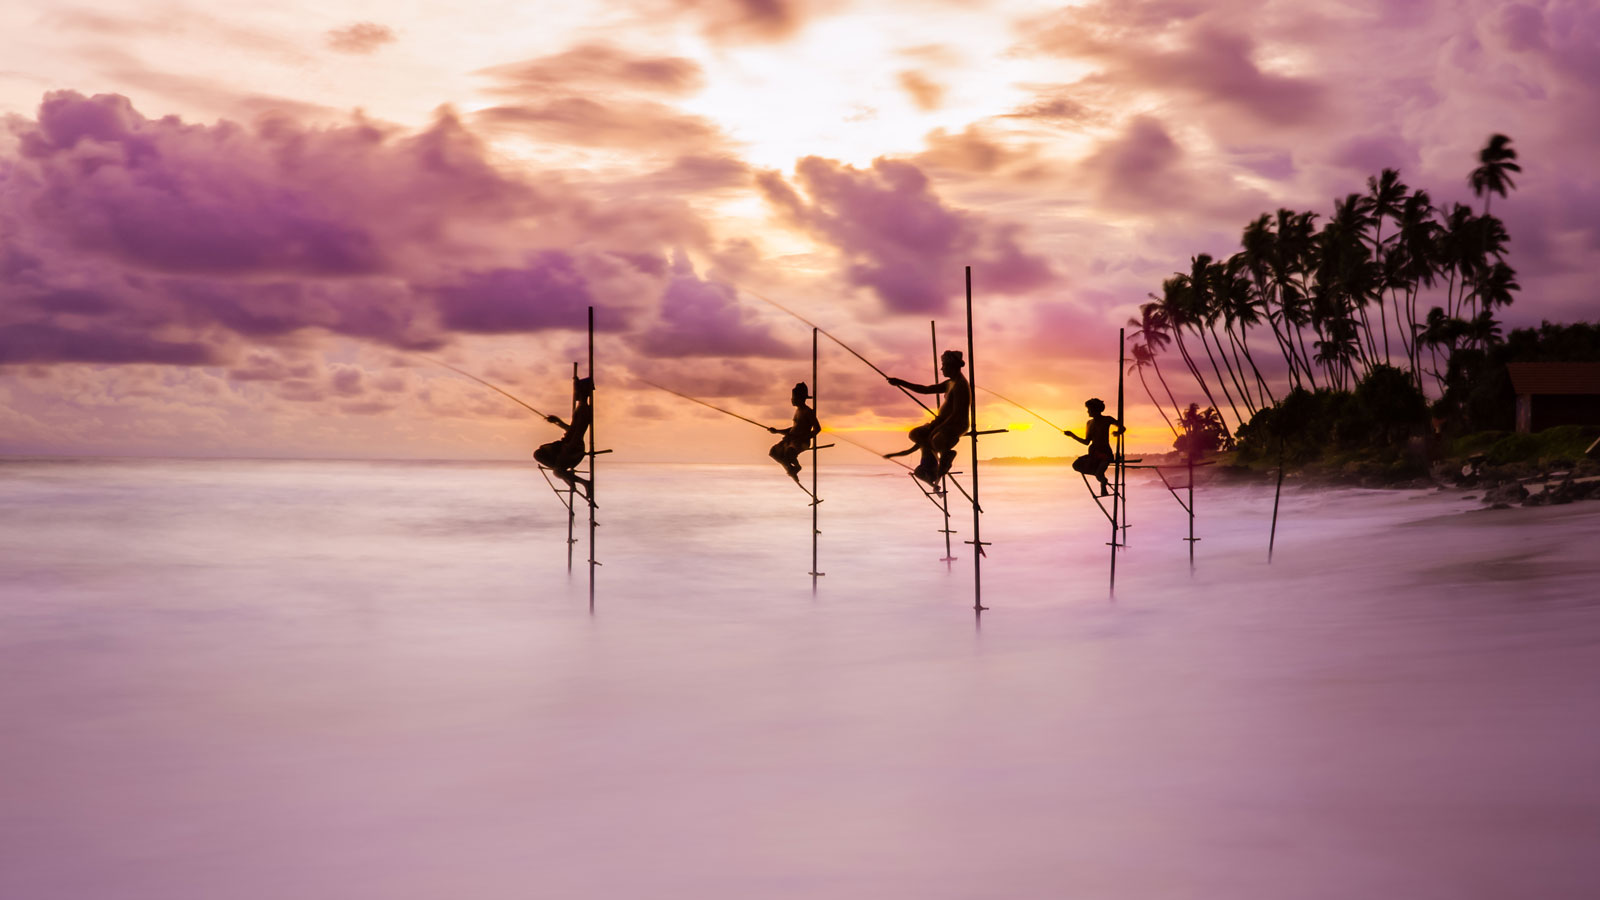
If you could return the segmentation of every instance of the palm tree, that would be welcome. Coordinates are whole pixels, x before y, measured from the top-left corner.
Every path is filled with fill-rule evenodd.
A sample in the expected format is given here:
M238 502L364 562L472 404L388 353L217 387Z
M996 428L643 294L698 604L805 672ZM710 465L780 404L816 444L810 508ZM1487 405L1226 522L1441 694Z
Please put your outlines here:
M1420 328L1417 316L1417 299L1422 288L1433 288L1435 275L1440 271L1437 252L1439 225L1433 218L1435 210L1426 191L1418 190L1404 200L1398 220L1399 229L1397 248L1403 256L1398 266L1405 285L1405 318L1401 334L1416 385L1421 390L1420 346L1416 343ZM1398 308L1397 320L1401 318Z
M1231 256L1223 267L1224 273L1219 282L1218 299L1224 311L1228 328L1227 333L1233 345L1235 363L1243 375L1243 367L1239 362L1240 353L1251 368L1260 396L1257 400L1257 406L1264 406L1269 402L1275 404L1275 398L1255 362L1248 346L1248 329L1260 323L1265 310L1265 303L1244 273L1248 270L1249 260L1244 252Z
M1287 324L1281 312L1275 308L1278 282L1273 276L1274 260L1278 253L1278 237L1273 227L1273 218L1268 214L1263 214L1246 226L1241 237L1241 257L1245 268L1250 272L1258 305L1264 314L1285 361L1291 389L1302 385L1293 343L1286 337ZM1280 322L1285 325L1280 330Z
M1183 341L1183 329L1191 324L1192 290L1187 277L1180 273L1163 281L1161 296L1150 295L1160 309L1165 321L1169 324L1171 335L1175 338L1179 353L1201 390L1213 407L1216 405L1206 382Z
M1271 266L1281 319L1285 322L1286 337L1290 337L1289 326L1293 326L1292 336L1299 341L1298 359L1313 390L1317 390L1312 354L1306 347L1304 329L1311 321L1309 275L1317 266L1317 250L1314 237L1315 213L1297 213L1280 207L1276 215L1276 239Z
M1514 301L1514 292L1519 291L1515 270L1503 261L1497 261L1480 275L1474 292L1481 305L1481 311L1472 319L1471 339L1479 346L1494 342L1499 336L1498 326L1494 325L1491 333L1487 325L1493 325L1492 310L1497 306L1510 306Z
M1498 193L1503 197L1507 196L1508 189L1516 187L1509 173L1521 173L1521 167L1513 161L1518 157L1516 151L1511 148L1509 136L1495 133L1479 153L1480 166L1469 175L1469 182L1475 194L1484 198L1485 202L1484 216L1488 216L1493 193Z
M1162 310L1162 304L1155 302L1140 305L1140 318L1128 320L1128 325L1135 329L1136 338L1142 340L1149 353L1149 361L1158 378L1176 413L1181 414L1181 407L1171 391L1159 366L1157 354L1168 346L1172 341L1170 324Z
M1372 215L1375 221L1375 233L1373 241L1373 254L1375 258L1385 258L1382 234L1384 218L1397 218L1408 188L1399 178L1398 170L1384 168L1380 176L1368 178L1368 198ZM1386 311L1380 295L1378 306L1380 311L1380 325L1383 332L1385 364L1391 361ZM1393 300L1392 279L1385 278L1386 283L1391 287L1391 301Z
M1153 404L1174 433L1175 438L1179 436L1179 432L1151 391L1144 375L1144 369L1154 364L1154 354L1144 344L1136 343L1131 346L1132 362L1128 370L1137 374L1148 396Z
M1371 212L1373 202L1362 195L1350 193L1341 201L1335 201L1335 213L1324 228L1319 241L1323 254L1323 267L1317 275L1330 281L1330 286L1340 305L1358 314L1362 324L1361 332L1357 335L1361 358L1368 368L1378 353L1366 309L1373 296L1369 289L1373 280L1370 270L1372 256L1368 249L1368 232L1376 221ZM1359 342L1363 333L1366 338L1365 346Z
M1210 285L1210 270L1213 259L1208 253L1191 257L1191 268L1188 275L1178 274L1179 278L1185 278L1188 286L1186 297L1189 307L1185 322L1199 335L1220 388L1234 413L1236 420L1241 424L1246 421L1240 414L1218 365L1207 338L1207 327L1213 327L1216 315Z

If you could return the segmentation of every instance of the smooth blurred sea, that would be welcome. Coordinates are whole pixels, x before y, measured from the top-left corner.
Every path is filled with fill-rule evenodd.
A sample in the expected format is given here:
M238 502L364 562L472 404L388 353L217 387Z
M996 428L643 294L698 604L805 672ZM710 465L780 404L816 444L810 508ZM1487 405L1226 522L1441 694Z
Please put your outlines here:
M1593 897L1600 882L1600 505L1486 512L1457 493L1286 489L1274 565L1265 564L1271 488L1201 485L1196 571L1189 573L1183 512L1158 484L1136 479L1115 602L1106 592L1106 525L1075 474L1059 467L984 467L984 619L971 615L970 513L953 509L957 561L945 565L940 515L897 468L824 464L820 587L812 594L808 501L774 466L601 465L598 593L590 612L582 542L566 572L566 514L533 467L518 464L242 461L1 460L0 478L0 898L820 897L1413 898Z

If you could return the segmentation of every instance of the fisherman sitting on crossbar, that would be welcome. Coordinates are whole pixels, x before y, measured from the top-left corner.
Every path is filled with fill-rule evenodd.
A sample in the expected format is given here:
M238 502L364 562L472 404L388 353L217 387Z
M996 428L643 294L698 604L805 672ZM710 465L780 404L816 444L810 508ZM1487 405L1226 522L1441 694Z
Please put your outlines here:
M1117 428L1116 434L1121 435L1125 430L1121 422L1114 417L1103 415L1105 403L1097 398L1090 398L1085 404L1090 416L1086 426L1086 437L1081 437L1070 430L1063 430L1064 435L1088 446L1088 452L1074 460L1072 467L1084 475L1092 475L1098 479L1102 497L1108 496L1108 482L1105 472L1115 459L1115 454L1109 442L1112 426Z
M545 421L563 428L565 433L560 439L543 444L534 451L533 458L556 474L564 483L577 488L587 501L590 495L590 482L576 474L575 470L581 463L586 453L586 437L593 420L592 402L594 385L592 376L574 380L574 403L573 420L570 425L554 415L547 416Z
M798 483L802 467L798 459L799 455L810 447L815 437L822 431L814 410L805 403L810 398L808 385L801 381L795 385L791 394L791 401L795 409L792 425L786 429L767 427L769 432L782 436L779 442L773 445L768 455L782 465L788 475Z
M931 421L910 429L909 436L913 443L909 449L884 455L890 459L921 450L921 461L914 471L916 477L931 485L938 485L941 479L949 473L956 455L955 449L961 437L969 430L972 399L971 388L961 370L965 364L960 350L946 350L941 355L941 371L947 380L934 385L919 385L894 377L887 378L890 384L917 393L943 395L938 411Z

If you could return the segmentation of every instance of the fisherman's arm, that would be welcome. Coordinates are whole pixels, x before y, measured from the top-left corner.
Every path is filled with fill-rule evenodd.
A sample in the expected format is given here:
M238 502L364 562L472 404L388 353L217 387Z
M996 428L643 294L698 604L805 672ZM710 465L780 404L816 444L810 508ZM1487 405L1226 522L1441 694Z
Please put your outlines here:
M888 381L891 385L917 393L926 394L942 394L950 388L950 381L945 381L935 385L919 385L894 377L888 377Z
M571 426L562 420L558 416L552 415L546 416L546 421L550 423L558 426L565 430L570 430Z
M1090 440L1079 436L1071 430L1063 430L1064 435L1082 444L1088 445Z

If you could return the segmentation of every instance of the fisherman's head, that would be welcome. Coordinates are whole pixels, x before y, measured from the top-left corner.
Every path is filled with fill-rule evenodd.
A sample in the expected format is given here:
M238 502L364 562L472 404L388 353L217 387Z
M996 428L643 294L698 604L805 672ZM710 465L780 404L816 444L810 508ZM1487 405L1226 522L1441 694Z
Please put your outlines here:
M594 381L592 376L575 379L574 384L574 399L582 399L591 396L594 390Z
M791 399L792 405L798 407L803 405L810 397L808 386L803 381L795 385L791 393Z
M958 374L960 369L965 366L962 352L958 350L946 350L941 355L941 372L948 376L954 376Z
M1084 404L1091 415L1100 415L1105 409L1105 403L1101 400L1097 398L1091 398Z

